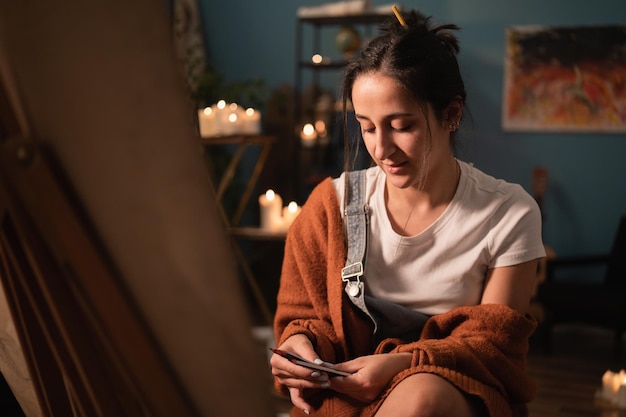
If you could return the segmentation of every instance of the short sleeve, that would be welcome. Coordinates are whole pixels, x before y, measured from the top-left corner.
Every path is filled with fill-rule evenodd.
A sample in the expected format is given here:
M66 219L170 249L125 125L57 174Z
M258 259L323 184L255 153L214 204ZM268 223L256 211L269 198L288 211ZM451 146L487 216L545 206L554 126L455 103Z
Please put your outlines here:
M540 210L536 202L521 186L512 183L510 191L510 198L506 199L493 216L490 223L489 242L491 257L489 268L510 266L540 258L545 257L545 250L542 238L542 223Z

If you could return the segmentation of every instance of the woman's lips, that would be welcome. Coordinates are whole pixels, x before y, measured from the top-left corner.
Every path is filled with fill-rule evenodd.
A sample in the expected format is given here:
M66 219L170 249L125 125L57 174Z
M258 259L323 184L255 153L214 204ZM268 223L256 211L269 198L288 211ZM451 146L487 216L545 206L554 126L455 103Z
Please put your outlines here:
M386 171L391 174L396 174L398 173L403 169L406 164L404 161L403 163L393 164L384 164Z

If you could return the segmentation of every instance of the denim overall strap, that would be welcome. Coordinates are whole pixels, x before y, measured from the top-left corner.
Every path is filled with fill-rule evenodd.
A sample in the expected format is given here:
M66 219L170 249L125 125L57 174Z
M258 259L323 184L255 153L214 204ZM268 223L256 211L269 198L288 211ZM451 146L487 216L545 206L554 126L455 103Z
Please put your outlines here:
M366 254L369 207L365 201L365 185L366 181L365 170L346 172L347 177L344 218L346 238L348 243L346 264L341 273L341 278L345 283L345 291L354 305L370 317L376 328L376 323L366 307L364 297L364 284L362 280L364 273L364 263Z

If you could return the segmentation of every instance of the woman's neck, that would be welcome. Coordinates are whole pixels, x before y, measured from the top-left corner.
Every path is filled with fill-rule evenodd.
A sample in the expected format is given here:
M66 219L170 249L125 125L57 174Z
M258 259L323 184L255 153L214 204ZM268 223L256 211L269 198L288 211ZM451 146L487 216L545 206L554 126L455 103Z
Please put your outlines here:
M432 224L445 210L455 195L460 176L460 168L456 159L450 155L449 160L442 164L440 169L430 171L423 188L411 187L403 189L387 186L385 194L385 202L389 218L395 232L404 236L412 236L418 234Z

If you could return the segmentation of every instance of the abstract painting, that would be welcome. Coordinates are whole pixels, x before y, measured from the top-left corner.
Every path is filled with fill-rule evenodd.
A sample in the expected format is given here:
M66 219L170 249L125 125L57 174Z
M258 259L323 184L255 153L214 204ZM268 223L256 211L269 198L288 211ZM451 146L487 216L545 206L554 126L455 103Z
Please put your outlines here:
M581 132L626 132L626 26L613 25L607 26L556 27L534 26L521 26L507 29L502 122L503 129L511 131L558 131Z

